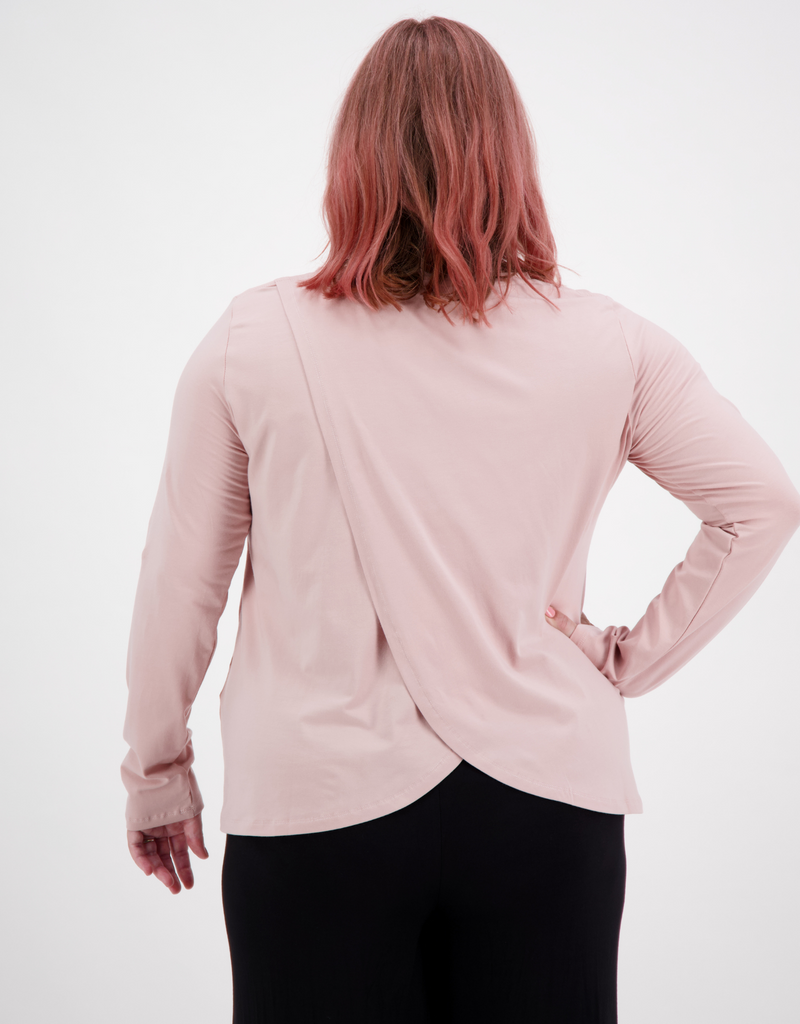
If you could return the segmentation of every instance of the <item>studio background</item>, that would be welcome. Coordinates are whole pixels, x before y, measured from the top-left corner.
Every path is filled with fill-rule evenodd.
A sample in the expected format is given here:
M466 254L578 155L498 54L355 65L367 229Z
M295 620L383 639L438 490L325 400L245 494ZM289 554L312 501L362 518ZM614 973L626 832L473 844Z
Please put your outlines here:
M231 1019L230 970L220 896L222 768L218 700L233 649L242 565L233 582L216 653L191 717L209 861L193 860L196 887L176 897L135 867L126 847L121 761L127 637L142 548L162 464L175 383L190 354L236 294L273 278L312 270L326 240L320 215L327 138L343 89L370 44L398 18L438 14L464 21L494 44L518 82L534 126L545 196L567 285L606 293L676 335L800 481L798 314L800 14L788 0L635 2L442 2L434 8L361 0L296 5L248 0L3 1L0 11L0 187L3 463L2 687L3 866L3 1018L20 1023L53 1020L141 1024L143 1018L217 1024ZM660 689L627 702L634 766L646 813L627 817L628 891L620 951L620 1024L788 1024L796 1020L800 903L797 862L800 762L797 627L800 538L795 536L755 597L707 648ZM680 503L628 465L604 507L590 556L586 612L596 625L634 624L693 539L700 522Z

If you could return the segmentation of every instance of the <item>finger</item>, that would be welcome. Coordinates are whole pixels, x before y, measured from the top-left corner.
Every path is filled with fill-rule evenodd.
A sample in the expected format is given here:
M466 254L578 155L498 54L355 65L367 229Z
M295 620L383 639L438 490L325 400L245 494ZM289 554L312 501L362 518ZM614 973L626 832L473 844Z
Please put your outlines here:
M128 840L128 847L134 861L141 870L147 875L153 874L153 864L149 855L151 850L155 848L154 837L147 835L141 831L135 831L129 830L127 834Z
M190 860L187 838L184 832L182 831L170 836L170 845L175 868L178 876L188 890L193 887L194 881Z
M149 855L155 876L172 892L177 895L181 890L181 884L172 862L170 843L170 836L157 837L156 843L148 843L147 846L151 848ZM151 851L153 847L157 847L155 851Z
M183 822L184 831L189 847L194 854L202 859L209 858L209 853L205 845L203 835L201 813Z
M172 864L170 853L169 837L165 834L156 837L147 835L140 831L128 831L128 843L131 854L135 862L145 875L154 875L171 891L177 893L181 887Z
M188 849L201 859L208 859L209 853L204 842L202 827L202 811L198 814L173 826L181 829L181 833L172 836L172 849L176 868L180 877L187 889L193 886L194 878Z
M569 637L571 636L577 624L562 612L549 605L545 612L545 617L547 622Z

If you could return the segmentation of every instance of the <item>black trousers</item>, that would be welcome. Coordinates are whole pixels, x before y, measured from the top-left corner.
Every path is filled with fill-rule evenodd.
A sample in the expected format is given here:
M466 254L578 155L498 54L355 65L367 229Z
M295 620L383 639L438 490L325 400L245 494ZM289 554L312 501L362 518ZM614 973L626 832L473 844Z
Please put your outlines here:
M222 874L222 899L232 963L233 1024L612 1024L617 1021L617 956L625 887L624 816L597 812L532 795L503 784L465 761L424 796L404 808L363 823L324 832L272 837L227 835Z

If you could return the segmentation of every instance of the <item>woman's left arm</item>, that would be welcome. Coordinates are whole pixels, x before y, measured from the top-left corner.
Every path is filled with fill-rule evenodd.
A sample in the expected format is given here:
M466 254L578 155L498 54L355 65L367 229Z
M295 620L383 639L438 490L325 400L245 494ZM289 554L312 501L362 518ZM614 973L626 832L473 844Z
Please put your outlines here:
M693 356L668 332L628 309L616 307L635 377L627 425L631 443L627 459L683 503L702 521L696 538L634 627L612 626L602 629L589 623L575 624L558 609L547 621L570 637L601 673L627 698L647 693L673 675L718 634L756 592L800 523L800 495L774 452L728 399L717 392Z
M202 810L203 802L192 767L194 757L188 720L193 703L217 645L217 623L226 605L230 583L238 564L251 521L247 455L237 431L225 393L225 368L233 302L190 356L176 387L165 459L148 530L134 604L127 659L128 700L123 735L130 748L120 767L127 794L126 820L128 830L152 829L193 818Z

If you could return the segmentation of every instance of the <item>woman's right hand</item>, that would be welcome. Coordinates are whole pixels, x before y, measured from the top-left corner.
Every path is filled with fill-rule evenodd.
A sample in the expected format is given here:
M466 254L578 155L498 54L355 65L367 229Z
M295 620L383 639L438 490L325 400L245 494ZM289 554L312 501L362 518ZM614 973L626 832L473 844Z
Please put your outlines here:
M193 888L194 879L190 861L189 850L202 859L207 859L209 855L203 840L201 813L196 816L177 822L142 830L128 830L127 835L129 850L134 861L145 875L154 875L174 894L181 892L181 880L187 889Z

